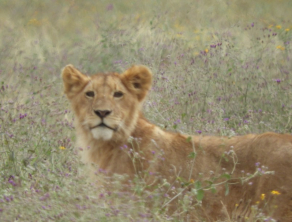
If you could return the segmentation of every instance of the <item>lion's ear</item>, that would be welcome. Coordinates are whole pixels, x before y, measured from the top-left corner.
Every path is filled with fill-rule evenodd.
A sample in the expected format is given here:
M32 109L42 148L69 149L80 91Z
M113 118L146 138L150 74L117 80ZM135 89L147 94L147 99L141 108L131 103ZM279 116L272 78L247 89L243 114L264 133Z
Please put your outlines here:
M62 76L64 87L64 91L66 95L70 98L70 97L75 95L84 88L85 85L89 82L90 78L87 76L83 74L72 65L70 64L63 68L61 76Z
M145 66L133 66L127 70L123 73L121 75L122 81L127 88L132 92L137 95L138 100L141 101L144 99L148 92L151 86L152 82L152 74L150 70Z

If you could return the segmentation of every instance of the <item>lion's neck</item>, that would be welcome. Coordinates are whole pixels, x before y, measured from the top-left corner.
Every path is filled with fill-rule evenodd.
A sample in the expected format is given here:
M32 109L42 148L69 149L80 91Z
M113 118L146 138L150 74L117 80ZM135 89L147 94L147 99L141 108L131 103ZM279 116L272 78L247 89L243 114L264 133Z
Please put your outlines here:
M123 139L113 139L108 141L98 140L94 139L90 131L85 131L87 129L81 128L77 131L78 137L78 147L82 148L81 152L80 152L83 163L89 164L93 163L97 166L94 167L95 171L100 170L105 171L109 173L126 173L130 175L134 175L135 171L139 166L133 168L133 163L131 159L131 155L136 152L139 152L138 149L142 149L149 148L149 143L150 145L153 138L154 128L158 128L150 123L144 118L140 115L136 123L132 133Z
M140 114L139 119L138 117L137 122L134 130L131 134L131 137L136 138L143 138L151 136L153 133L153 131L156 126L152 124L146 119L144 118L142 114Z

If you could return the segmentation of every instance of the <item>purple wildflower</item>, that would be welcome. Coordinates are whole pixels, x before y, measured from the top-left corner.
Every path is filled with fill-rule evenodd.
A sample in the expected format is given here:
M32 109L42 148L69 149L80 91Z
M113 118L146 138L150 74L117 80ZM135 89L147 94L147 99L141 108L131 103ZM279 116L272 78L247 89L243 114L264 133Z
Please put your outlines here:
M109 11L113 10L113 4L109 4L108 6L107 4L107 11Z
M49 198L50 196L48 192L47 194L46 194L38 199L42 200L40 201L43 201Z
M16 186L17 184L12 180L14 179L9 179L9 181L8 181L12 186Z

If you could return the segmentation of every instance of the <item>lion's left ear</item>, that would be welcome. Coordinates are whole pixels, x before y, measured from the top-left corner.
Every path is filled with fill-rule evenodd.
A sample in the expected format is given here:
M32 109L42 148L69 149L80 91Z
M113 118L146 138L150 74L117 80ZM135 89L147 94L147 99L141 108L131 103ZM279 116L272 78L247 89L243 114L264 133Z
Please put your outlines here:
M81 91L86 84L90 81L90 78L83 74L77 69L72 65L70 64L66 66L65 66L63 70L61 75L63 80L64 87L64 91L68 98L70 98L74 96L80 91Z
M152 74L150 70L145 66L139 65L141 66L133 66L121 74L121 78L124 85L132 92L137 95L138 100L141 101L144 99L148 92L151 86L152 82Z

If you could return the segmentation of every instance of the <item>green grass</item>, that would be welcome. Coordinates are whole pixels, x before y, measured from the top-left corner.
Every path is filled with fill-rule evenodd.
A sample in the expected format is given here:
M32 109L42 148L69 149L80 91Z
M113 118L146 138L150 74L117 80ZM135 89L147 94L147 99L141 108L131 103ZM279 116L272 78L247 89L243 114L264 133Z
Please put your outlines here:
M126 193L119 191L120 185L116 184L117 189L109 193L102 187L88 180L74 146L75 137L73 123L74 119L67 101L63 94L60 74L62 67L70 63L86 73L109 71L121 72L134 64L148 65L154 73L154 84L143 108L145 114L150 121L168 130L191 134L234 135L269 131L291 133L292 129L291 117L292 105L291 85L292 59L291 47L292 33L292 2L288 0L230 1L201 0L195 1L112 1L110 5L107 1L51 1L47 0L30 2L13 0L0 2L1 33L0 38L0 176L0 221L118 221L163 221L167 220L180 221L192 207L187 200L192 195L180 198L180 204L175 214L170 216L160 210L161 204L169 202L159 189L152 191L144 190L145 186L137 182L133 184L132 192ZM147 204L149 197L154 204L150 208Z

